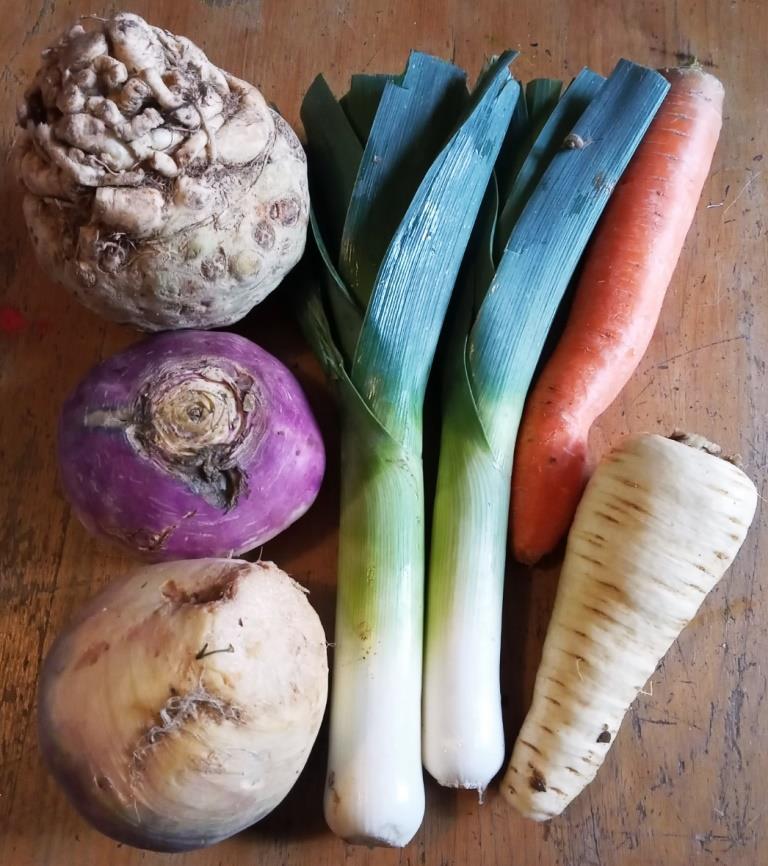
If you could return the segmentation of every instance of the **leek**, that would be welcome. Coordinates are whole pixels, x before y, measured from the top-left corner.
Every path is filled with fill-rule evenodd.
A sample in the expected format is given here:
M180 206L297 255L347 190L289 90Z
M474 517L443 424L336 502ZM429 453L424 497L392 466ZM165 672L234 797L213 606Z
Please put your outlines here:
M561 149L568 133L597 93L605 79L585 67L574 80L556 106L552 106L547 102L536 114L533 129L535 136L524 154L521 164L512 181L499 217L495 235L498 256L500 256L513 226L553 156ZM532 86L536 82L531 82L526 89L529 99Z
M524 91L521 89L516 107L497 161L495 171L501 200L506 201L510 184L514 181L523 162L549 116L557 104L562 86L562 81L555 79L535 79L527 83Z
M593 73L583 72L550 115L517 180L504 182L511 208L496 202L492 187L474 237L470 265L464 270L462 292L468 297L454 326L453 350L446 371L440 457L434 513L429 574L425 658L423 757L426 768L441 784L483 791L503 763L504 747L499 686L500 633L510 482L515 440L524 400L551 321L599 215L669 87L661 75L622 60L604 85ZM505 215L519 214L502 238L500 260L493 270L494 233L506 231L495 220L498 206ZM585 146L571 149L562 145L566 131L572 131Z
M527 110L527 114L531 124L531 137L534 139L558 103L562 87L562 81L555 79L540 78L531 80L525 87L525 98Z
M490 68L470 100L462 73L451 65L414 52L402 77L390 80L371 77L357 78L349 95L337 103L322 80L315 80L301 110L307 137L314 208L313 235L323 263L324 283L307 285L300 312L303 328L339 393L342 415L342 471L336 623L325 814L331 830L350 841L401 846L412 838L423 819L424 793L421 759L421 677L424 587L424 511L421 455L423 399L436 344L461 261L520 89L506 69L513 55L505 54Z

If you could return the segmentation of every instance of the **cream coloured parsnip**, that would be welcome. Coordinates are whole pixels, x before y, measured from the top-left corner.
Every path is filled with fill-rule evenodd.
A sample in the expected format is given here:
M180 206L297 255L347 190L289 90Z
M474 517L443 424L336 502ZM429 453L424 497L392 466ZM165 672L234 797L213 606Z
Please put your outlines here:
M629 439L603 459L589 483L571 528L557 596L536 679L533 701L518 738L501 788L506 799L524 816L543 821L560 813L594 778L619 730L627 710L664 655L735 558L745 538L756 508L757 490L742 470L719 456L719 449L698 436L665 437L648 434Z

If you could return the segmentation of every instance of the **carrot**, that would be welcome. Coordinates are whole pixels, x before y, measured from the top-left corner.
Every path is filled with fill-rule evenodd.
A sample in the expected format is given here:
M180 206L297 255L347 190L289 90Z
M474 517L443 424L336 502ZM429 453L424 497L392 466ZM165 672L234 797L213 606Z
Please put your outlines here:
M733 464L714 455L720 451L700 437L683 437L684 442L648 434L631 439L602 461L589 482L570 531L561 578L535 684L532 704L517 740L502 786L503 796L525 816L542 821L560 813L594 777L617 734L626 711L663 656L734 559L746 535L755 511L757 492L749 478Z
M667 96L609 202L588 249L565 331L528 399L517 444L512 483L511 537L514 554L519 561L531 564L553 549L568 529L589 472L588 435L593 422L613 402L634 371L647 348L710 167L721 127L723 91L720 81L697 68L661 70L672 84Z

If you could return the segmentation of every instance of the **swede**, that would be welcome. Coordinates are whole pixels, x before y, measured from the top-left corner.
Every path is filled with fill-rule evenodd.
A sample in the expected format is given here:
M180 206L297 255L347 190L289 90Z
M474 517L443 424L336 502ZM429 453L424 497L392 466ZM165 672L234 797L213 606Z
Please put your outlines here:
M302 770L318 732L326 701L328 672L324 631L302 588L272 563L216 559L168 563L140 568L98 594L53 644L42 669L39 690L39 737L44 760L78 811L100 831L124 843L155 850L178 851L209 845L258 821L284 798Z

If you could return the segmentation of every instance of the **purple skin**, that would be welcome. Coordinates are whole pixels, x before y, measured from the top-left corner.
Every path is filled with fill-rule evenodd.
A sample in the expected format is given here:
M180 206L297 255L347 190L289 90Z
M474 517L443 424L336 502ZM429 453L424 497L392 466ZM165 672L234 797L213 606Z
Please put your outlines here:
M279 361L246 338L222 332L180 331L152 336L95 367L64 404L59 425L59 464L64 493L85 528L153 561L241 554L267 542L303 515L316 498L324 474L325 458L321 435L298 382Z

